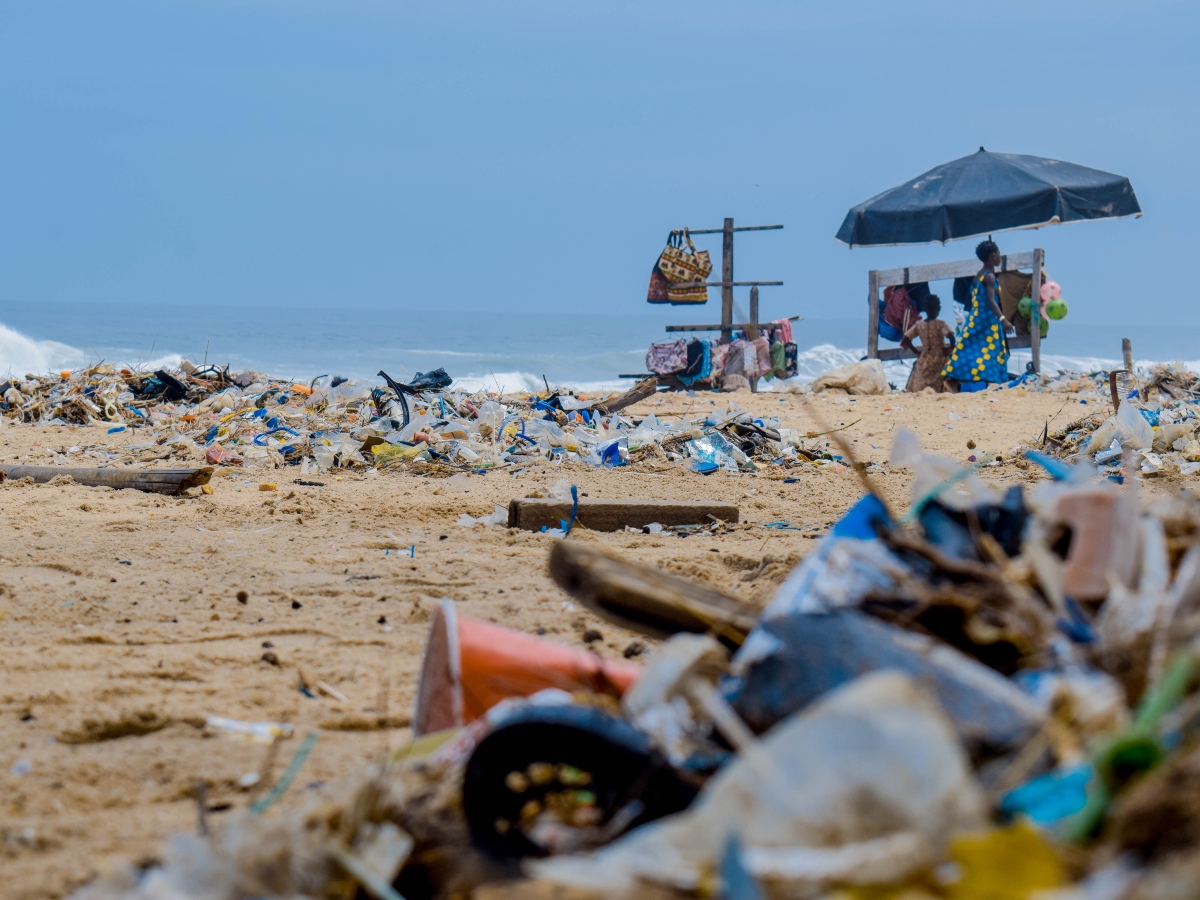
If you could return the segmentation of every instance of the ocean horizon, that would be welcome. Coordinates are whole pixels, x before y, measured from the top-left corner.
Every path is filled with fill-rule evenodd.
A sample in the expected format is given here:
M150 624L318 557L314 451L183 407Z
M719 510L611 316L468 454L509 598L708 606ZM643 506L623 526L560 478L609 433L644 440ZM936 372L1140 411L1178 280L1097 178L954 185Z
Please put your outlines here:
M464 388L509 391L540 390L545 383L587 390L610 390L631 384L619 375L645 372L645 352L651 342L668 339L664 325L689 320L710 321L719 317L719 307L655 309L634 314L403 310L370 308L187 306L138 304L48 303L24 304L0 302L0 376L36 375L105 362L143 368L175 366L184 358L305 381L326 374L375 382L380 369L401 380L442 366ZM1043 371L1095 371L1120 366L1121 338L1131 338L1137 366L1179 362L1200 372L1200 326L1078 323L1068 318L1054 324L1043 346ZM799 380L807 381L828 370L862 358L866 350L866 311L861 318L808 318L792 324L799 351ZM887 363L888 379L902 387L910 363ZM1029 358L1028 351L1014 351L1009 370L1021 372Z

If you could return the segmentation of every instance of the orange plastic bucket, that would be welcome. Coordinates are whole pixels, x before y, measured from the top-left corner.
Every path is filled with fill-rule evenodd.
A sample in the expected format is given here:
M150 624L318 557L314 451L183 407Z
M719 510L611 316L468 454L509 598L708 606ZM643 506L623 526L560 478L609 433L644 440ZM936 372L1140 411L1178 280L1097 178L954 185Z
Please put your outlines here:
M629 662L604 660L588 650L563 645L490 623L458 615L452 601L443 600L435 613L427 641L418 687L412 727L415 736L462 726L478 718L503 699L529 696L551 687L571 692L583 690L622 696L641 675L641 666Z

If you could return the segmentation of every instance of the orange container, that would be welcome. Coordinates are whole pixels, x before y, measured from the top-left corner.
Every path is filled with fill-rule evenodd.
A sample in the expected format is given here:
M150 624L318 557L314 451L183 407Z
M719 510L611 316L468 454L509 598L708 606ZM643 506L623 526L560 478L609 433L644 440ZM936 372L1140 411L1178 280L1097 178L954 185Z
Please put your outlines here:
M640 677L641 667L630 662L605 660L587 650L552 642L494 624L458 615L452 600L443 600L435 613L429 633L418 686L412 726L415 736L462 726L480 717L503 699L528 696L552 687L570 692L585 690L621 697Z

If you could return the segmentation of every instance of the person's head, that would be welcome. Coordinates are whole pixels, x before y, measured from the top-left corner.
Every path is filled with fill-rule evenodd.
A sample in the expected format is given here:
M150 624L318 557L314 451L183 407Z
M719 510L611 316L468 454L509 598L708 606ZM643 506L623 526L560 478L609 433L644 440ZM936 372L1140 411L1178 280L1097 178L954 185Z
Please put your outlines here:
M976 247L976 254L978 258L983 264L994 267L1000 264L1000 252L996 243L991 240L984 240Z
M941 309L940 298L936 295L931 294L927 299L924 305L923 309L927 322L939 317Z

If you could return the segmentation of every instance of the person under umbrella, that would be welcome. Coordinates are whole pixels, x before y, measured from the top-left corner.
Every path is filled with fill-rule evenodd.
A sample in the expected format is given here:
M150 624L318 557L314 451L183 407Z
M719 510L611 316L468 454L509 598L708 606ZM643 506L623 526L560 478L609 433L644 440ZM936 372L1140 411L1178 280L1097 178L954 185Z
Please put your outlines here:
M906 388L908 392L920 392L928 387L939 393L946 391L942 371L955 344L953 332L947 324L939 318L940 310L940 298L931 294L925 302L923 310L926 319L917 321L903 336L911 343L915 338L921 342L916 349L919 354L911 372Z
M960 391L976 391L985 389L988 383L1008 381L1007 365L1009 353L1005 332L1013 332L1013 327L1003 315L1000 305L1000 288L994 270L1002 263L998 246L992 240L985 240L976 247L976 254L983 265L972 287L970 308L949 360L942 372L944 377L959 384Z

